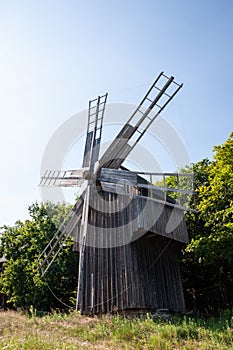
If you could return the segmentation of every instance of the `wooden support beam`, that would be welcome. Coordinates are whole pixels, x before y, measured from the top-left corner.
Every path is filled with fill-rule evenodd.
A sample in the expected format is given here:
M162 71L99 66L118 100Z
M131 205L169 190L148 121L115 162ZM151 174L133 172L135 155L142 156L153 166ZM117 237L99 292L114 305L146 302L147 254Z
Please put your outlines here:
M98 178L101 181L105 182L109 182L123 185L123 184L127 185L136 186L137 184L137 174L126 170L119 170L106 168L102 168L100 172L100 174Z

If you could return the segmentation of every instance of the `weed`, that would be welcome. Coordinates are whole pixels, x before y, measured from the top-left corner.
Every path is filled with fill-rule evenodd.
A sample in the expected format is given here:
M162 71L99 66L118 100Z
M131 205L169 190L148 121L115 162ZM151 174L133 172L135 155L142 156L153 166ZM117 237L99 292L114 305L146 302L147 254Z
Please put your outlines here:
M94 318L83 316L76 312L63 314L57 312L43 317L37 317L38 313L32 308L29 315L11 311L5 312L0 312L0 350L11 350L15 349L32 350L42 349L51 350L65 349L69 350L78 349L133 349L140 350L149 349L167 350L190 349L194 350L205 349L233 349L233 326L232 310L225 311L220 318L198 319L183 317L174 317L172 321L153 320L148 314L145 318L128 319L123 317L117 316L110 318Z

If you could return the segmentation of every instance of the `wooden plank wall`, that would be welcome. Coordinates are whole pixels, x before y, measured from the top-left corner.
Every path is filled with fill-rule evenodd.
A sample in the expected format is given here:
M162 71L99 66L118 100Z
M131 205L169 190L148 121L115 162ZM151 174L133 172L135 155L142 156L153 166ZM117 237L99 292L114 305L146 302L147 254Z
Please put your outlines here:
M83 287L83 293L81 301L81 312L85 314L93 313L98 314L124 310L144 309L149 310L164 308L176 311L185 311L185 306L177 255L182 243L187 242L187 231L181 211L168 207L161 207L156 203L140 196L133 196L127 205L128 197L102 192L101 197L95 192L92 198L96 205L96 209L91 208L89 212L89 222L90 226L88 229L84 262ZM172 233L164 231L172 212L179 223ZM94 309L92 311L91 275L93 274L94 293L93 298ZM151 216L156 218L156 212L161 213L150 228ZM103 213L106 202L110 212ZM143 234L144 229L149 233Z
M177 247L174 242L169 244L166 248L167 242L161 241L154 236L153 238L142 238L130 244L124 246L106 249L87 247L85 255L84 274L84 292L82 297L81 312L84 314L96 313L94 314L111 313L116 311L141 309L154 310L163 308L178 312L185 311L185 306L177 256ZM91 274L93 274L94 286L93 311L91 308L92 300L91 289Z
M134 194L132 196L128 196L106 192L102 192L98 193L92 190L91 200L91 204L89 212L89 224L93 226L93 230L96 226L99 227L116 229L115 237L111 237L111 239L116 239L121 237L121 240L126 239L126 241L135 239L134 235L143 230L146 232L150 231L167 238L171 238L182 243L188 243L188 234L184 218L183 210L168 206L153 200L153 198ZM109 237L98 237L95 239L109 239ZM123 230L127 225L127 231ZM98 233L102 236L104 233Z

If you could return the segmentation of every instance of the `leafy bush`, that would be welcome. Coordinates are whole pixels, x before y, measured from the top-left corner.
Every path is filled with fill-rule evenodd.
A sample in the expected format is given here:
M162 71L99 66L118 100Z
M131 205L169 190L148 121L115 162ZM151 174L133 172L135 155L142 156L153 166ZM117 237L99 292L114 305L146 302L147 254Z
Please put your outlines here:
M222 145L214 147L214 158L212 162L204 160L193 166L196 183L197 199L197 214L189 213L186 216L191 241L183 253L181 260L182 272L186 294L187 305L195 311L204 311L212 313L216 313L222 308L232 307L233 303L233 132L227 141Z
M0 255L6 257L6 261L4 265L4 272L0 278L0 284L1 292L7 294L9 302L13 303L14 306L29 309L30 305L35 309L43 311L58 308L64 308L64 306L53 296L48 288L48 285L55 295L66 304L70 303L69 299L73 296L77 285L77 254L72 252L73 245L72 241L67 241L65 245L46 275L46 280L41 278L38 263L38 258L44 248L56 232L59 225L64 219L69 209L65 204L54 204L48 203L40 205L36 203L29 207L30 220L26 220L25 222L17 221L14 227L5 226L1 239Z

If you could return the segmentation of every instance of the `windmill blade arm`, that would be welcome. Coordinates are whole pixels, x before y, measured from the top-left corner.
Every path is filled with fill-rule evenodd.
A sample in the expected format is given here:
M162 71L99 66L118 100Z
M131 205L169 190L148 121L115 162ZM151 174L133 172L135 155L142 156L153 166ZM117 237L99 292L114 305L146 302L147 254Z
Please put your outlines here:
M91 196L91 186L89 183L84 194L84 200L82 208L82 218L80 230L79 241L79 259L78 280L77 296L76 305L76 311L81 305L81 297L83 288L84 268L84 260L86 245L87 231L88 227L89 207Z
M99 167L119 168L129 154L156 118L164 109L167 105L174 97L181 88L183 84L179 84L175 81L173 76L169 77L162 72L161 72L139 105L131 116L126 124L119 133L116 139L112 143L101 158Z
M42 175L41 180L39 186L44 187L50 187L54 186L59 187L81 187L88 173L88 169L86 168L82 168L84 169L76 170L68 170L64 171L60 170L47 170L43 176Z
M84 167L93 168L95 163L98 159L99 155L100 144L102 133L103 120L106 104L108 93L102 96L98 96L96 99L89 101L88 118L88 123L87 130L85 147L84 152L83 162L82 166Z
M83 200L81 197L79 200L68 214L64 221L60 226L55 234L40 255L38 259L40 270L43 277L47 271L50 267L60 251L62 250L64 244L71 235L75 227L80 219L82 212Z
M110 145L101 158L99 162L99 168L103 167L108 168L118 169L121 163L121 159L125 159L125 153L128 153L127 154L131 151L131 147L128 143L129 140L135 132L136 128L131 125L127 124L126 123L117 136Z

